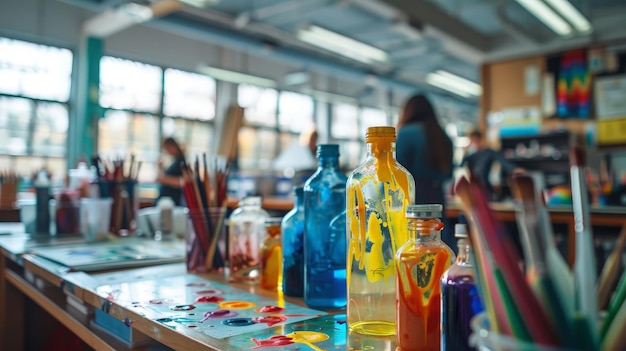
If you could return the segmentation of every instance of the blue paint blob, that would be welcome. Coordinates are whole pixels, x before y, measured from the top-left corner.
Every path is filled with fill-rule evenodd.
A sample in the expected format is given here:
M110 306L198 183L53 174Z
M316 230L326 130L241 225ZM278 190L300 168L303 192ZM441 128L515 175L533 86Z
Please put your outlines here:
M255 322L250 318L232 318L222 321L222 324L229 326L236 327L240 327L247 326L255 324Z

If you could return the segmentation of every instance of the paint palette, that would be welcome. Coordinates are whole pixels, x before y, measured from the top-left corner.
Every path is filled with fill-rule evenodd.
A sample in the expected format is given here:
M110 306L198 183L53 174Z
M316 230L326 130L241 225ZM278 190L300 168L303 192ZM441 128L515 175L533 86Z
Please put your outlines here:
M116 304L176 330L186 330L190 328L214 338L220 339L252 332L266 331L268 328L301 322L324 315L324 312L260 296L223 284L207 280L195 275L182 274L146 280L138 280L98 286L95 290L98 295Z
M33 248L30 252L44 258L73 269L88 272L122 268L137 267L178 262L183 262L185 258L184 241L158 241L129 237L103 242L91 243L87 246L83 243L68 245L57 245Z

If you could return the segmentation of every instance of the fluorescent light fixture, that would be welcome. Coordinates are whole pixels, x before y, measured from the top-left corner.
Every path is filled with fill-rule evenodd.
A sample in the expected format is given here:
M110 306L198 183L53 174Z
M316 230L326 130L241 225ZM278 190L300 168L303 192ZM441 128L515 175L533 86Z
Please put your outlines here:
M468 98L474 96L480 96L482 93L482 87L477 83L442 70L439 70L433 73L429 73L426 77L426 81L427 83L442 89L447 90L463 97Z
M587 32L591 31L592 27L590 22L567 0L545 0L549 5L557 11L576 28L577 31L582 32Z
M302 71L297 71L284 75L283 80L284 84L289 86L298 85L306 83L310 80L310 75L308 72Z
M181 2L190 6L201 8L209 7L210 6L219 3L219 0L178 0Z
M152 18L153 14L151 7L133 3L127 3L114 10L108 10L98 15L87 20L83 26L83 32L89 35L99 37L106 37L139 23L144 22Z
M368 64L379 62L386 62L388 59L388 55L385 51L380 49L356 40L325 29L315 25L310 25L309 27L300 30L297 35L299 40L346 57Z
M234 71L212 67L204 65L202 65L197 68L198 72L205 74L214 78L220 80L233 83L242 84L247 84L270 88L276 87L276 83L274 80Z
M540 0L515 0L532 14L540 20L552 30L556 33L562 36L566 36L571 34L572 30L571 26L548 6Z

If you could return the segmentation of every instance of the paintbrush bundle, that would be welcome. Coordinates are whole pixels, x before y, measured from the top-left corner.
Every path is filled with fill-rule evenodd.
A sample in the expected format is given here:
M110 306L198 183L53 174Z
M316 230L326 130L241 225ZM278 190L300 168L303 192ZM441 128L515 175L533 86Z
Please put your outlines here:
M218 161L208 164L206 156L203 154L201 167L199 158L196 158L192 168L188 164L183 165L183 193L188 210L187 241L187 271L194 272L220 271L225 267L226 249L226 198L228 166Z
M469 218L472 229L470 236L476 255L476 274L485 306L491 336L476 335L477 345L495 349L501 348L505 339L508 343L506 349L542 349L549 346L556 350L626 350L626 273L621 276L616 291L612 292L607 286L613 286L617 280L616 266L626 243L626 229L622 230L611 259L605 264L601 278L597 281L595 274L595 261L585 178L585 165L581 150L576 149L572 156L573 163L571 168L573 209L576 234L576 262L572 272L556 248L548 213L544 203L530 176L521 175L512 179L511 184L518 208L517 218L521 241L523 245L523 261L511 238L499 223L490 207L485 193L480 185L463 178L457 182L455 190ZM598 301L601 306L608 305L605 318L599 318Z
M141 167L141 162L135 162L135 157L131 154L129 159L118 158L113 160L106 161L97 156L92 159L92 165L96 168L97 178L95 181L101 198L113 198L110 224L110 232L121 236L134 235L137 227L136 222L136 216L138 209L139 191L137 178Z

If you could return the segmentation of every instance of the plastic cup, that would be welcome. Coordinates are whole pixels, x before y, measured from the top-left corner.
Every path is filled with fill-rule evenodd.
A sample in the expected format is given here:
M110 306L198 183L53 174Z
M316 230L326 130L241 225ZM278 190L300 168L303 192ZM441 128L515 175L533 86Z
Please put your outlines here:
M109 232L109 228L112 204L113 200L110 198L85 198L81 200L81 230L87 242L103 240L106 239Z

